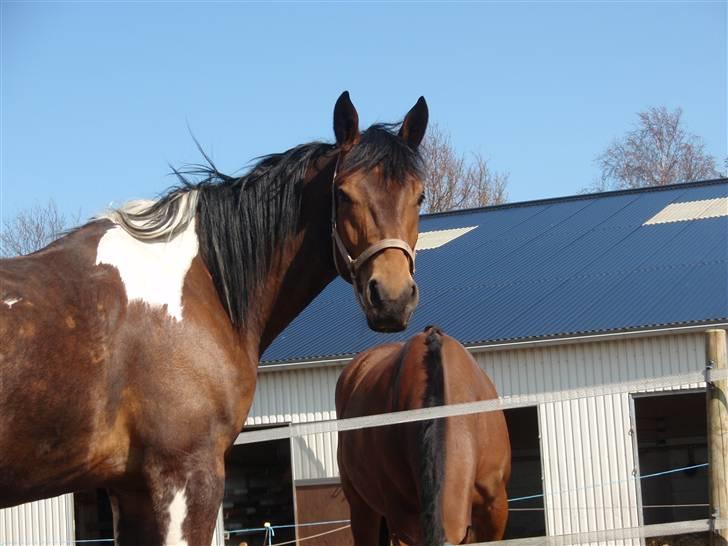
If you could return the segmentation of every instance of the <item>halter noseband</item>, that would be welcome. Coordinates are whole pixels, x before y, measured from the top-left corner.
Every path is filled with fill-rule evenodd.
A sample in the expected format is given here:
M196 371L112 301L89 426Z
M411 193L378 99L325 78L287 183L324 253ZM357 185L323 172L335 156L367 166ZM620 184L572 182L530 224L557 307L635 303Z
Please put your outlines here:
M415 273L415 253L406 241L394 238L383 239L368 247L355 259L351 257L339 234L337 224L337 204L335 186L341 155L340 151L336 163L332 180L331 192L332 196L331 215L331 225L333 254L334 264L338 274L349 283L354 284L359 269L371 258L383 250L391 248L397 248L403 251L408 258L410 269L410 275ZM346 272L342 271L336 258L337 253L346 265Z

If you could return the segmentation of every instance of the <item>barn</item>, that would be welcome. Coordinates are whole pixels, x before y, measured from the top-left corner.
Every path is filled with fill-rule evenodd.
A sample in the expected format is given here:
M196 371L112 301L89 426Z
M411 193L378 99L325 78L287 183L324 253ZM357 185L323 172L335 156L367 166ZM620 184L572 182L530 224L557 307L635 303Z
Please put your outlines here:
M434 322L465 344L505 397L634 382L705 370L705 333L708 328L728 328L728 178L654 188L590 194L422 216L416 275L422 298L407 333L380 335L368 330L348 284L337 279L280 336L262 357L256 394L246 429L268 428L335 418L334 387L340 371L355 353L374 344L404 338ZM591 395L564 401L545 400L506 412L514 454L508 538L586 532L708 517L705 383L699 380L683 384L624 392L594 391ZM334 432L232 447L227 467L226 494L215 540L220 544L262 544L262 524L299 526L278 528L273 543L332 531L343 526L349 512L339 485ZM110 513L102 492L88 491L0 511L0 544L56 544L111 537ZM308 545L343 545L352 543L345 529L303 542ZM642 539L627 539L609 544L644 544Z

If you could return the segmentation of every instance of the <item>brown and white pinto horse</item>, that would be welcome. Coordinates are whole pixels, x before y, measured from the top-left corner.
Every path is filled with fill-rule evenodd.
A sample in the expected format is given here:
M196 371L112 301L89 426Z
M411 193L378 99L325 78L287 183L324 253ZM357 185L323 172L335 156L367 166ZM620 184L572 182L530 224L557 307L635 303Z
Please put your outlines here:
M510 476L511 456L508 433L503 412L498 411L421 422L339 432L338 461L343 490L350 506L354 546L388 546L391 540L396 544L437 546L502 539L508 516L506 486ZM497 398L494 385L461 344L432 326L404 343L380 345L358 355L343 371L337 384L336 399L337 417L345 418Z
M85 488L104 487L109 490L114 516L116 542L121 545L209 545L224 490L224 455L243 426L253 398L259 356L286 325L340 272L354 287L371 329L394 332L405 327L418 300L412 249L418 237L418 210L423 191L418 146L424 135L428 114L423 97L409 112L396 133L389 125L375 125L360 134L357 112L345 92L334 106L335 145L315 142L264 158L240 179L221 175L213 166L202 168L207 179L193 184L187 181L155 202L133 203L86 224L34 254L0 261L0 508Z

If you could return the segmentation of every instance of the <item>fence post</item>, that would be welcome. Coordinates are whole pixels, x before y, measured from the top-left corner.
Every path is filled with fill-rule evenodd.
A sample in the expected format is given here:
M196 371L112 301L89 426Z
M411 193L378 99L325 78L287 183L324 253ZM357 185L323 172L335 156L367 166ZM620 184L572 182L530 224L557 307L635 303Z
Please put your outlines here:
M707 386L707 410L710 507L712 517L725 520L728 516L728 380L712 381ZM711 329L706 332L706 354L709 367L715 370L728 368L728 360L726 344L726 331L722 329ZM710 546L723 546L728 545L728 528L711 532Z

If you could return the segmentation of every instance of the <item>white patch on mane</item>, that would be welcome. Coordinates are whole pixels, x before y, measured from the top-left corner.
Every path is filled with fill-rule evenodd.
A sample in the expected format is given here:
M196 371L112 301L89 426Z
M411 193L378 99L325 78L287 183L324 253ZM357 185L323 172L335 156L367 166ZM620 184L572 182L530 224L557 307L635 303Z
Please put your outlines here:
M182 527L187 514L186 493L185 489L180 489L175 494L168 508L169 518L169 524L165 540L165 546L187 546L187 541L183 539L183 532Z
M12 306L14 305L22 300L22 298L17 298L11 297L3 300L3 303L7 305L10 308L14 307Z
M195 220L191 219L184 230L168 241L139 241L118 225L111 228L102 236L97 249L96 265L105 264L113 266L117 269L125 287L128 302L142 301L153 307L166 307L169 315L177 320L182 320L182 292L184 280L194 258L198 253L198 240L195 230Z

